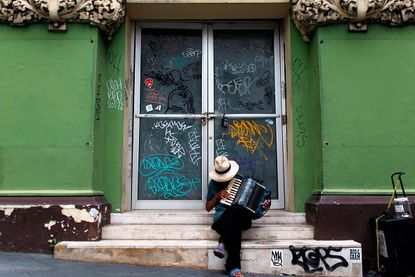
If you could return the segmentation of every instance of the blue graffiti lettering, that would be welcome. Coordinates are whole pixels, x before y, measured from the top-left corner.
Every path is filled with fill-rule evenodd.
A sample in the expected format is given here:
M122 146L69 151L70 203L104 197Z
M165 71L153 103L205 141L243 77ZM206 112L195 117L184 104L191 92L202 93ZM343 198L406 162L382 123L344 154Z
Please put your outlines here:
M200 179L196 178L190 179L184 176L178 175L173 175L169 176L159 176L149 177L147 183L147 190L151 192L156 197L160 196L166 199L170 199L179 198L187 195L194 189L195 189L200 182Z
M159 175L165 172L172 172L183 168L183 161L175 156L171 155L151 155L148 156L140 162L140 173L142 176Z

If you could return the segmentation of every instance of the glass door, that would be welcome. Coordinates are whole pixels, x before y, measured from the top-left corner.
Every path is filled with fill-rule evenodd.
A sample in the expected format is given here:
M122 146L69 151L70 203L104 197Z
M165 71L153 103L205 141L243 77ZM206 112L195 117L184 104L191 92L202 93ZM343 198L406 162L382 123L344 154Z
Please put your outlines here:
M281 43L278 23L252 25L230 24L138 24L136 34L134 131L133 148L133 209L203 209L208 179L208 173L212 168L214 158L218 155L225 155L239 163L241 174L254 177L272 190L273 208L284 208L284 143L285 129L281 120L285 110L281 89L282 77Z
M209 129L214 136L210 143L210 147L215 154L212 156L224 155L238 163L240 167L239 174L254 178L272 190L272 208L284 208L284 160L283 147L284 127L281 120L283 111L282 104L281 81L282 77L280 69L282 64L281 57L278 25L271 25L243 26L213 25L210 31L210 46L213 51L209 61L212 65L210 73L212 83L210 92L211 97L209 111L214 114L215 121ZM212 160L209 164L213 164Z
M169 209L178 208L203 208L203 180L206 174L201 170L206 167L206 158L204 136L202 129L202 124L205 101L202 96L207 94L203 91L204 75L204 62L203 30L202 25L139 25L137 50L136 81L135 117L134 154L133 187L133 208Z

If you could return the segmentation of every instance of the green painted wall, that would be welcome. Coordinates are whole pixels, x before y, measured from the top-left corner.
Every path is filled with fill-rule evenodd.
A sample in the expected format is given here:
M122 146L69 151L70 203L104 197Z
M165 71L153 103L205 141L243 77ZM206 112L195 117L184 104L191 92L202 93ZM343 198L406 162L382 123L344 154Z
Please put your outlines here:
M34 195L38 196L53 195L104 195L112 204L115 211L121 208L122 182L124 94L124 65L125 29L121 28L114 36L112 42L106 42L97 28L82 24L69 25L66 33L50 33L46 25L41 24L18 28L0 25L0 75L4 77L0 83L0 195Z
M334 25L319 28L315 35L314 45L318 47L319 65L321 89L322 131L323 147L323 193L375 194L392 193L389 176L395 171L403 171L408 174L403 177L408 190L414 192L415 172L415 25L399 28L380 25L370 25L366 33L349 33L346 25Z
M125 28L124 26L115 33L111 42L105 42L101 40L101 49L99 55L101 62L100 72L103 74L101 92L101 115L103 116L100 122L100 143L104 145L100 150L101 169L99 170L102 180L102 188L106 197L111 203L114 212L121 212L122 187L123 138L124 116L125 81Z
M304 42L301 35L293 25L291 27L291 61L292 69L291 73L292 95L292 104L293 134L294 180L294 202L296 211L303 211L305 202L313 192L320 191L322 183L321 141L320 94L320 83L318 67L318 50L316 41L310 44Z
M49 33L47 25L33 25L22 28L15 28L5 25L0 25L0 94L0 195L82 195L101 194L99 187L92 187L93 165L92 167L93 153L94 82L98 32L96 28L85 25L69 25L66 34Z

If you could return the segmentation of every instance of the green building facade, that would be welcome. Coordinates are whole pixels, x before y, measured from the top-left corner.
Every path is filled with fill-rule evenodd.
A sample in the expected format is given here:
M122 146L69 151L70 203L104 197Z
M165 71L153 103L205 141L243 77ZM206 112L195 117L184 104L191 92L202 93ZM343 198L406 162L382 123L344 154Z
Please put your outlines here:
M56 240L99 238L100 228L109 221L109 213L137 209L137 178L139 165L136 138L150 130L136 126L144 122L140 99L144 102L140 62L152 57L143 57L140 47L145 24L154 24L153 30L169 29L156 24L199 24L202 39L211 40L208 29L217 24L240 23L244 26L254 23L273 25L276 58L274 89L276 110L265 114L275 114L275 123L283 132L276 140L276 162L278 201L274 208L306 213L309 223L315 226L315 237L323 239L353 239L362 243L368 266L373 264L375 251L370 220L383 212L392 193L390 174L403 170L407 194L414 194L415 169L414 118L415 104L415 58L413 51L415 46L414 5L400 6L398 0L386 7L370 0L367 7L355 6L351 0L344 6L336 6L335 1L243 1L120 1L114 1L102 8L97 1L77 1L72 14L67 10L47 15L41 7L33 6L24 12L11 4L0 4L0 126L0 213L3 249L44 252ZM25 222L43 239L42 243L26 247L12 238L16 231L10 222ZM207 175L217 150L202 135L200 158L200 186L207 186ZM44 219L26 221L33 214L44 214L48 218L59 218L80 229L79 233L71 234L57 226L44 230ZM66 209L86 213L91 219L80 222L62 212ZM200 208L204 198L204 189L195 203L181 208ZM203 75L210 70L210 60L201 61Z

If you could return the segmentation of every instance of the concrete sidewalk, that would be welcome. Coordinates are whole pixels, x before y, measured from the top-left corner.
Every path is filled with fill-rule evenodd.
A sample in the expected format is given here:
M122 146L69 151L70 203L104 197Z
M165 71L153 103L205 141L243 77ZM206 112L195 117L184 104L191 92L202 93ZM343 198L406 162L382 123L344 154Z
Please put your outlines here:
M130 265L112 264L89 263L65 261L53 259L53 255L2 252L0 251L0 277L53 277L57 276L62 277L82 277L86 276L109 277L115 277L120 276L124 277L135 276L144 276L148 277L155 276L169 276L192 277L196 276L219 277L225 276L223 272L205 270L185 269L154 267L147 267ZM259 276L264 277L272 275L247 274L245 276L250 277Z

